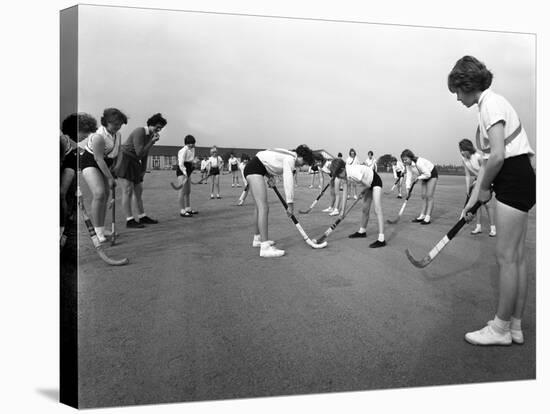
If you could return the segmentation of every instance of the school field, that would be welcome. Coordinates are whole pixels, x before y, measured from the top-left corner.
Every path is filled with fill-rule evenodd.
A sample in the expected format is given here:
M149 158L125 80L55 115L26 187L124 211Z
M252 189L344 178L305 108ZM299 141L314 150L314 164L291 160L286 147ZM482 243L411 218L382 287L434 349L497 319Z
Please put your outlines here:
M525 344L506 347L477 347L464 342L464 332L481 328L494 314L496 306L497 268L494 256L495 238L489 238L485 214L482 235L470 236L471 225L467 225L428 268L418 269L411 265L403 252L408 247L417 258L422 258L456 221L464 201L464 177L440 176L431 226L410 223L420 210L419 188L411 197L400 223L386 226L387 248L369 249L368 244L377 238L376 216L372 210L366 239L347 239L358 227L362 204L357 205L329 238L326 249L314 250L305 243L270 189L270 237L287 252L283 258L263 259L251 244L252 197L241 208L235 205L242 188L230 188L230 175L222 176L222 200L209 200L210 184L192 186L192 207L201 212L193 218L180 218L176 192L168 184L176 179L173 171L154 171L145 176L144 202L147 213L161 222L142 229L126 230L118 191L117 203L118 245L105 249L112 258L129 257L129 265L113 268L99 260L82 222L79 236L80 272L78 277L79 367L81 405L85 407L252 397L532 379L536 378L535 271L535 208L530 214L527 241L529 298L524 320ZM328 192L309 215L296 215L311 238L319 237L335 219L322 212L329 200ZM308 208L320 190L309 189L310 175L300 173L294 210ZM384 219L395 217L403 202L390 193L383 198ZM383 172L384 191L388 193L394 179ZM84 182L81 186L89 209L90 195Z

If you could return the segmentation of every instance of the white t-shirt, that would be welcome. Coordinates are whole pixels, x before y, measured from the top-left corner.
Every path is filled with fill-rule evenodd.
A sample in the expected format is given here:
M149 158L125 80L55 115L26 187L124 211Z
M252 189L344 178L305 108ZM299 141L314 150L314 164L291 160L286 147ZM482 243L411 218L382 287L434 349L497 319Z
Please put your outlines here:
M346 165L346 173L348 182L358 183L362 184L368 187L370 187L372 184L374 173L373 169L365 165Z
M189 148L187 145L178 151L178 164L181 171L186 175L186 169L184 165L184 162L193 162L193 161L195 157L195 148Z
M399 160L398 159L395 165L392 164L392 168L393 176L396 180L397 178L397 173L399 172L403 173L405 170L404 164Z
M431 173L435 165L428 160L420 157L418 157L416 162L413 161L411 165L406 166L406 188L408 189L411 187L413 176L420 180L427 179L431 177Z
M283 149L275 149L271 150L259 151L256 155L260 160L270 175L277 175L283 177L283 182L287 203L293 202L294 194L294 181L293 172L295 169L295 165L297 154L294 152Z
M359 160L357 156L353 157L349 156L346 160L346 164L349 165L360 165Z
M477 152L473 154L472 154L470 158L471 159L468 159L461 155L462 160L465 167L471 175L477 176L481 167L483 162L483 155Z
M365 165L371 168L375 171L376 171L377 167L376 159L375 158L369 159L371 158L367 158L365 161Z
M78 143L78 146L92 154L93 154L92 144L94 139L98 139L98 136L102 137L104 141L105 145L105 157L115 159L119 152L121 144L121 133L117 132L114 136L107 130L105 126L100 126L96 132L91 134L86 138Z
M520 124L519 118L515 110L505 98L489 89L485 89L480 96L478 104L479 114L478 112L481 145L482 149L490 149L487 130L500 121L504 121L504 134L506 139L516 130ZM524 154L534 155L534 151L530 146L527 135L523 126L518 136L505 146L505 158L513 157ZM483 158L488 158L489 154L485 153Z

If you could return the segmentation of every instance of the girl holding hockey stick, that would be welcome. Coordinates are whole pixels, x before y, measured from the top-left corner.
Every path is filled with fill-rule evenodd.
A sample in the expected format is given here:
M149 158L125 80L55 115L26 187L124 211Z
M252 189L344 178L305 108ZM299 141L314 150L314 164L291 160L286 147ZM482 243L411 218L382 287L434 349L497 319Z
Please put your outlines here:
M248 194L249 190L249 186L244 175L244 170L247 164L250 160L250 158L248 154L244 153L241 156L241 161L239 164L239 170L241 174L241 177L243 182L244 188L239 198L238 205L238 206L242 206L244 203Z
M104 225L107 207L107 201L111 188L116 186L115 179L110 169L118 156L121 143L121 135L119 131L123 125L127 123L127 116L116 108L106 108L101 119L101 127L78 144L82 151L79 160L79 165L83 177L92 193L91 212L91 218L95 232L100 242L106 241Z
M133 130L121 147L121 151L118 162L114 169L116 175L122 189L122 205L126 218L126 228L143 228L145 224L156 224L158 221L149 217L144 210L142 197L143 189L143 181L147 167L147 157L151 148L159 139L159 134L167 122L159 112L148 119L145 127L139 127ZM136 214L132 215L132 202L133 202Z
M392 191L396 187L398 191L397 198L402 199L402 188L403 178L405 174L405 167L401 160L393 158L391 164L392 162L392 171L395 182L394 186L392 187Z
M211 192L210 199L214 199L214 189L217 189L216 198L221 200L220 191L220 187L219 183L220 179L220 173L223 167L223 161L222 157L218 155L217 147L213 146L210 150L210 156L208 160L206 165L207 171L207 176L211 176Z
M228 166L230 171L232 175L232 187L241 187L240 183L239 182L239 160L235 157L233 153L230 153L230 156L228 160Z
M478 174L483 162L481 154L476 151L472 142L468 139L464 139L459 142L460 152L465 171L466 191L467 198L469 198L472 190L476 182ZM496 237L496 228L493 221L493 215L489 206L489 203L484 204L490 225L490 230L489 237ZM482 232L481 227L481 210L476 215L477 219L476 226L471 232L471 234L478 234Z
M193 169L193 163L195 156L195 146L196 140L191 134L184 137L184 146L178 152L178 166L176 170L176 174L180 183L179 197L180 217L190 218L199 212L191 209L190 204L191 180L191 176Z
M274 185L274 176L282 176L288 209L287 214L294 215L294 182L293 171L304 164L313 165L313 154L310 148L305 145L300 145L293 151L281 149L271 149L258 152L244 168L244 174L256 204L254 214L254 234L252 247L260 247L260 257L279 257L284 255L285 251L274 247L274 242L268 239L268 217L269 209L267 197L267 185L264 177L268 177L269 185Z
M363 206L361 223L359 230L349 236L349 238L367 238L366 229L369 217L371 202L374 201L374 207L377 217L379 231L377 240L370 244L369 247L376 248L386 246L384 234L384 223L381 203L382 181L379 175L371 168L365 165L348 165L341 160L337 159L331 163L331 175L347 182L352 182L360 186L362 190L366 189L363 196ZM344 185L344 192L342 204L342 211L339 216L343 219L347 200L347 186Z
M411 221L426 225L431 224L431 214L433 210L434 202L434 194L438 178L438 173L435 165L425 158L417 157L411 150L405 149L401 155L401 159L406 168L406 186L407 194L411 186L413 181L421 180L422 185L421 190L421 197L424 204L420 215Z
M494 191L496 200L495 214L497 226L499 230L496 243L496 254L499 271L499 291L496 315L484 328L466 334L465 339L470 343L478 345L509 345L513 342L520 343L524 341L521 323L527 297L528 282L525 255L525 241L527 229L528 212L536 203L536 176L532 165L534 153L529 143L527 135L514 108L505 98L490 89L493 75L482 62L471 56L465 56L458 60L448 76L448 87L451 93L456 94L458 101L468 108L477 105L479 111L478 142L477 148L484 153L485 161L479 172L477 180L468 202L465 207L465 212L478 201L484 203L491 199L491 184ZM470 221L473 217L466 215Z

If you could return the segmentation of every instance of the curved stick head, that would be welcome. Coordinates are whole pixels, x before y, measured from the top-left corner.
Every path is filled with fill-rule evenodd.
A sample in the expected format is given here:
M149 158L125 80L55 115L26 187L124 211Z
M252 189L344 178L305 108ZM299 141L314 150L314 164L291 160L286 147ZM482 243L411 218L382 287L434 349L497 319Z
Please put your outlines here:
M174 190L178 191L179 190L184 186L179 185L181 186L179 186L175 185L173 182L170 182L170 184Z
M319 244L315 243L310 246L315 249L320 249L324 248L329 244L325 241Z
M409 260L415 267L419 268L423 268L427 266L431 261L429 258L429 256L424 258L420 261L415 259L411 254L408 248L405 251L406 255Z

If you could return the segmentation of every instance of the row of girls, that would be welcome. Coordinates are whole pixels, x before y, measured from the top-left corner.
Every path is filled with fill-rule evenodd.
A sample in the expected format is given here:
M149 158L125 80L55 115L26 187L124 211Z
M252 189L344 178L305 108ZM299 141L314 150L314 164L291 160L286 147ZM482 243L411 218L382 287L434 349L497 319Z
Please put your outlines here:
M100 242L105 242L110 233L105 229L105 219L107 211L109 195L113 195L118 181L122 189L122 205L126 218L126 227L131 228L143 228L147 224L156 224L158 221L148 216L144 210L142 197L143 193L143 181L146 171L147 156L153 145L158 141L160 132L168 123L159 112L148 119L145 126L134 129L123 143L120 129L127 123L128 117L117 108L106 108L101 116L99 127L93 115L84 113L72 114L62 123L62 141L73 143L65 146L70 148L62 158L61 171L61 234L63 235L67 211L67 197L73 185L77 170L76 157L84 180L90 190L92 198L90 215L97 236Z

